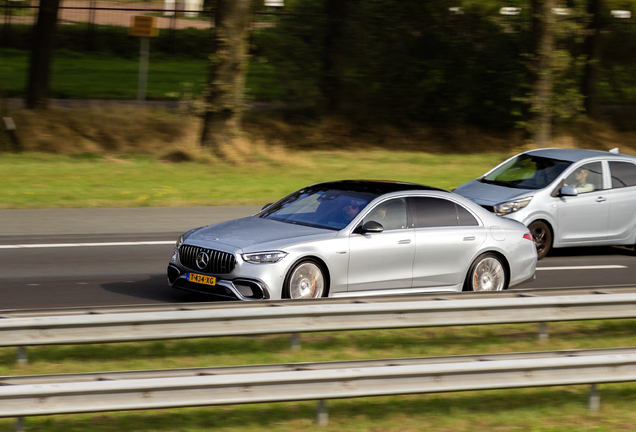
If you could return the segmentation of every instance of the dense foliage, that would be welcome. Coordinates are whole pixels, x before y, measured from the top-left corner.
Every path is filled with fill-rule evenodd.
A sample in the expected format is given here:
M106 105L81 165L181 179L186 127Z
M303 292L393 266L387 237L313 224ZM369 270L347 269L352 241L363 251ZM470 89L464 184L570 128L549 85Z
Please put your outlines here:
M350 118L372 118L394 124L425 121L440 124L468 123L498 129L523 125L530 91L531 59L531 0L455 0L347 0L338 15L330 15L326 5L330 0L286 0L283 14L268 14L264 7L254 9L253 21L268 24L250 32L251 61L260 65L249 70L268 74L268 82L276 83L266 93L293 108L292 113L323 113L325 108L325 42L334 22L342 28L338 39L330 49L335 50L338 96L342 112ZM618 112L617 106L636 105L636 26L632 25L635 18L624 20L613 18L609 11L619 9L636 12L636 0L604 0L598 92L598 102ZM552 73L555 79L552 109L554 121L566 121L581 115L583 103L580 89L584 71L583 43L585 27L592 17L587 13L587 0L569 0L560 6L567 7L568 15L558 15L557 41ZM78 51L104 52L111 56L135 59L140 51L137 38L129 35L127 28L100 26L92 29L86 25L62 26L58 26L57 47L64 47L66 54ZM184 57L206 59L210 48L210 30L165 30L152 42L153 58L179 59ZM14 25L3 36L6 45L8 34L11 47L28 50L31 44L29 26ZM520 7L520 15L502 15L499 10L503 7ZM213 13L213 0L206 3L206 13Z
M342 19L344 23L343 39L340 44L340 86L344 109L352 116L358 115L395 121L433 121L437 123L467 123L496 128L507 128L521 123L529 94L530 40L531 23L530 2L522 0L511 1L467 0L454 2L461 10L450 10L448 1L351 0ZM299 104L320 103L321 46L328 17L324 15L324 0L297 0L289 2L289 9L299 14L280 17L276 27L258 32L254 37L257 55L266 59L276 70L287 102ZM582 54L583 33L590 16L586 12L586 0L568 1L567 15L558 15L557 42L552 73L555 79L552 109L556 121L572 119L580 115L582 108L581 83L585 58ZM636 80L636 58L629 54L636 42L636 27L610 17L610 7L630 9L632 2L625 4L607 4L604 12L600 96L601 103L636 103L633 84ZM501 15L501 6L522 8L519 15Z

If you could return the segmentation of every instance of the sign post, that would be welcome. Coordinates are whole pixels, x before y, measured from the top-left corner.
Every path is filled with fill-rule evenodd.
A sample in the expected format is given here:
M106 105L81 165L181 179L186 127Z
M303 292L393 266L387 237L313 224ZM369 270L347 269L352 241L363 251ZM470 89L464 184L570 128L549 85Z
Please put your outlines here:
M137 98L138 105L142 107L144 106L147 84L148 69L149 49L149 38L154 37L158 35L158 30L155 26L155 18L147 16L134 16L132 20L132 24L130 32L131 35L141 37L140 50L140 57L139 74Z

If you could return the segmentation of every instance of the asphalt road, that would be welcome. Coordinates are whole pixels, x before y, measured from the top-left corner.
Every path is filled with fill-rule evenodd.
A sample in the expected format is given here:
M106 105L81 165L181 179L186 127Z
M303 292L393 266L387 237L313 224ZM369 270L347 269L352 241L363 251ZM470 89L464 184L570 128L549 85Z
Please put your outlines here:
M165 272L175 241L180 234L191 228L253 214L261 208L252 206L220 207L101 209L5 210L0 210L0 309L44 308L49 307L79 307L205 301L213 299L168 287ZM621 285L633 285L636 281L636 253L631 249L616 247L554 249L549 256L539 262L535 280L517 289L559 287L599 287Z

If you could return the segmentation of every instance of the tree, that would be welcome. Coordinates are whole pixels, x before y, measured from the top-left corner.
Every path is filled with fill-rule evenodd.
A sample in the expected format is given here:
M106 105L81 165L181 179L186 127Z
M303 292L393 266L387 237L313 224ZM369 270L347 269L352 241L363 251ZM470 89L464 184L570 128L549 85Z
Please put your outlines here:
M596 90L598 79L598 63L600 59L600 38L601 16L602 0L588 0L587 12L591 15L591 19L586 29L584 45L584 53L586 60L582 85L581 92L585 99L584 104L585 110L589 116L595 115L596 101Z
M209 76L204 111L204 119L201 137L201 145L218 153L219 148L225 144L231 144L239 134L242 117L247 61L247 26L250 9L250 0L217 0L215 11L215 27L212 38L212 48L210 56Z
M328 112L340 111L341 107L341 89L340 78L342 70L342 55L343 34L347 8L347 0L325 0L325 11L327 19L327 27L322 54L323 54L322 91L326 101L326 108Z
M533 64L531 106L531 119L530 124L534 143L542 147L549 145L551 134L551 103L553 82L552 77L552 61L554 52L555 36L555 16L552 11L555 6L555 0L532 0L532 35L533 43L532 50Z
M33 44L29 72L26 103L28 109L43 109L47 108L48 102L48 97L50 73L50 67L56 29L59 6L59 0L41 0L38 12L38 17L34 32Z

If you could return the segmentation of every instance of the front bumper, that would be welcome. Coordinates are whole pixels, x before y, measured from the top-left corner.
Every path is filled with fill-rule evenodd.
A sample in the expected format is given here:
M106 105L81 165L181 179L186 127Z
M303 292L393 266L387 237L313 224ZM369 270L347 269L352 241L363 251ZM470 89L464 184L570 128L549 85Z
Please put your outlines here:
M219 277L216 278L216 284L213 286L188 281L188 275L189 271L181 268L174 264L169 264L167 270L167 275L169 286L199 293L208 294L221 297L247 301L254 300L265 300L270 298L270 294L266 286L260 281L250 279L238 278L230 280Z

